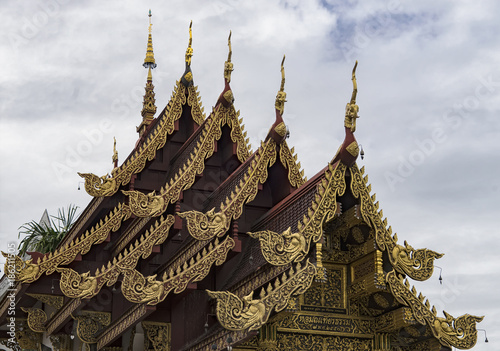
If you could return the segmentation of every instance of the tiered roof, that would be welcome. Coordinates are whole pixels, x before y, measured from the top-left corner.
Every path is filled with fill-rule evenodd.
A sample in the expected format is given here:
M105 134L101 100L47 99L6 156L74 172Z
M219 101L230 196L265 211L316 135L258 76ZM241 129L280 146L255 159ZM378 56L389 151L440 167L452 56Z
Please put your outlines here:
M294 330L303 334L301 320L315 294L325 301L325 287L338 286L343 297L337 305L317 307L323 311L347 314L360 322L348 332L356 336L373 337L375 344L388 345L387 333L398 339L395 344L405 351L438 343L446 347L471 348L476 342L476 323L483 318L466 315L456 318L446 313L443 319L404 279L426 280L433 274L433 261L443 255L427 249L415 249L406 243L402 246L383 217L364 172L356 163L360 148L354 135L358 116L356 72L357 61L352 73L353 94L346 108L344 124L345 140L327 166L307 181L294 152L287 144L288 129L284 120L285 90L284 56L281 65L281 85L276 98L274 123L256 151L251 153L230 85L232 69L231 33L228 40L229 52L224 71L224 87L211 113L205 117L191 68L192 53L192 26L185 58L186 68L166 107L154 118L156 111L151 70L155 68L150 21L147 52L144 64L148 72L138 143L120 167L114 155L115 167L110 175L100 176L82 172L86 191L94 197L56 251L47 255L34 254L27 262L16 256L14 269L5 267L15 278L14 289L28 327L18 343L26 349L40 342L42 334L50 335L53 344L63 349L70 343L62 331L75 320L77 333L82 343L96 344L98 349L118 344L127 330L133 330L140 321L149 340L149 331L161 329L173 334L169 346L176 350L222 349L229 342L250 348L254 345L287 348L291 342L286 331ZM321 342L335 348L346 340L325 337ZM9 300L5 297L0 307L0 320L6 319ZM355 339L350 344L356 348L369 347L368 341ZM103 296L111 296L111 303L100 307ZM315 343L314 336L302 336L304 342ZM212 312L216 314L218 323L208 321ZM187 313L191 306L205 313Z

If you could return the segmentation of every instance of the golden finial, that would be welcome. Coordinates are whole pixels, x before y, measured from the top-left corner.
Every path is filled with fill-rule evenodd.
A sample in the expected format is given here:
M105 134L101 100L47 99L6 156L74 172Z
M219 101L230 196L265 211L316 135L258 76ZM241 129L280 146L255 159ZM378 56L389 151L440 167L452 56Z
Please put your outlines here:
M188 65L192 64L191 63L191 57L193 56L192 41L192 21L190 22L189 31L189 37L190 35L188 47L186 51L185 60Z
M358 112L360 108L356 104L357 90L357 85L355 73L357 67L358 61L356 61L353 69L352 74L353 90L350 102L346 106L345 123L345 127L349 127L353 133L356 129L356 119L359 118Z
M285 58L285 54L281 63L281 77L282 75L280 90L279 90L276 98L275 107L283 116L284 108L284 104L286 101L286 94L284 91L285 77L284 64Z
M151 67L149 67L148 72L147 81L152 81L152 78Z
M231 73L233 70L233 64L231 61L232 52L231 43L231 30L228 39L228 48L229 46L228 58L226 62L225 63L224 73L224 77L227 81L229 83L231 79Z
M118 166L118 153L116 149L116 139L114 136L113 140L114 139L113 153L112 160L113 163L115 168Z
M149 20L149 25L148 29L149 33L148 37L147 50L146 57L144 61L143 66L146 68L153 68L153 69L157 66L155 62L153 50L152 39L152 29L151 16L152 18L151 10L149 10L149 16L148 14Z

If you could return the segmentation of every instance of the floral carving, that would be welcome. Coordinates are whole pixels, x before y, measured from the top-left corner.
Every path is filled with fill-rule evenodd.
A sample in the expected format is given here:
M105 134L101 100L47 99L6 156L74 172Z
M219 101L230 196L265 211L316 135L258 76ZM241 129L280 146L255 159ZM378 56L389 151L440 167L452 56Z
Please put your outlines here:
M43 333L46 329L45 326L45 322L46 324L48 318L46 314L42 309L36 308L29 308L21 307L22 312L28 313L28 315L27 322L30 329L35 332L39 333Z

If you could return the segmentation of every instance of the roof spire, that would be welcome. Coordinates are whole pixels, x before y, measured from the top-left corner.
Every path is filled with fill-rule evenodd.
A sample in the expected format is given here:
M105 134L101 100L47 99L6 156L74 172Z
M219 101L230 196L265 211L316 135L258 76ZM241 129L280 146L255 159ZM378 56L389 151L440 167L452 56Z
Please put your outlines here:
M232 33L231 30L228 39L228 48L229 46L228 58L226 62L225 63L224 74L224 78L227 80L228 84L231 80L231 73L233 70L233 64L231 61L232 52L231 43L231 35Z
M118 153L116 147L116 139L117 138L113 137L114 141L113 150L112 163L113 161L114 168L118 167Z
M146 57L144 61L143 66L146 68L153 68L153 69L157 66L155 62L153 50L152 39L152 29L151 16L152 18L151 10L149 10L149 16L148 14L149 20L149 25L148 29L149 31L147 49Z
M358 112L359 108L357 104L356 106L357 86L356 78L355 74L358 62L356 61L352 72L353 90L350 102L346 106L345 122L344 123L345 127L350 128L351 132L354 132L356 129L356 119L359 118Z
M277 94L275 105L276 108L280 113L282 116L284 112L284 104L286 101L286 93L284 92L285 78L284 64L285 58L285 54L281 63L281 76L282 76L280 89Z
M189 31L189 40L188 47L186 51L185 58L186 63L189 65L191 64L191 57L193 56L192 41L192 21L190 22Z
M157 66L155 62L153 51L152 42L152 35L151 10L149 10L149 30L147 50L146 57L143 66L148 69L147 81L146 83L145 92L141 114L143 118L138 128L137 126L137 131L140 137L143 135L147 127L152 121L156 112L154 86L152 83L152 75L151 70Z
M189 31L189 41L185 56L185 67L186 65L185 71L181 79L182 84L186 87L192 86L194 82L193 81L193 77L190 66L191 64L191 57L193 56L192 41L192 21L190 22Z
M286 101L286 94L284 90L285 78L284 64L285 58L284 54L281 64L281 82L280 89L277 94L275 103L275 107L276 119L270 130L267 138L272 137L277 143L281 143L285 139L288 137L289 133L288 129L283 120L282 116L284 112L284 105Z

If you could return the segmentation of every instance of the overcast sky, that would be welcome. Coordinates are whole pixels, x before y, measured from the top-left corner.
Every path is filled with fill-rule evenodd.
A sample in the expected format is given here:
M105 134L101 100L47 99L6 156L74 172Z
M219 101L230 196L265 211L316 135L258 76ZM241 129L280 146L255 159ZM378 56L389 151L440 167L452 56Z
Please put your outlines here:
M72 203L84 208L91 198L82 190L78 192L78 171L104 175L110 171L114 135L121 161L125 159L136 141L147 71L142 66L146 51L148 18L147 11L152 8L154 53L158 67L152 72L159 112L165 107L175 83L183 74L189 22L193 20L193 74L207 114L223 88L223 66L227 56L227 36L231 29L234 69L231 85L254 149L274 120L274 100L280 85L280 61L285 53L287 101L284 118L290 129L289 146L294 146L309 178L320 170L333 156L343 138L343 112L352 90L351 71L356 58L359 62L357 74L360 115L356 136L367 156L357 164L365 166L378 200L401 243L406 240L415 248L425 247L447 254L435 264L443 268L443 286L439 285L438 273L417 288L440 310L444 308L455 317L465 313L487 316L478 327L487 329L490 344L485 344L482 332L474 351L499 349L500 335L497 322L500 317L499 203L500 137L500 40L499 1L379 1L375 2L341 1L251 1L221 0L209 2L180 0L164 2L39 0L35 2L3 1L0 16L0 114L0 248L6 252L8 242L17 242L18 226L41 217L44 209L55 215L58 208Z

